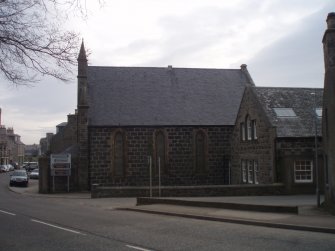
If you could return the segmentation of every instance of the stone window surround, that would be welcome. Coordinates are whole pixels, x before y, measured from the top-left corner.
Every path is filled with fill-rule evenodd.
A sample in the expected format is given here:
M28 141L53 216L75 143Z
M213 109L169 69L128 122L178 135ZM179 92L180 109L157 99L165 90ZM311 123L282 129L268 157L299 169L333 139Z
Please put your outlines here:
M248 113L245 117L244 121L240 123L240 138L242 142L257 140L257 124L256 119L251 119L249 114Z
M111 171L112 177L123 177L126 176L127 170L127 166L128 166L127 162L128 158L127 153L127 143L126 134L124 130L122 129L118 129L112 132L111 143L112 148L111 155ZM120 176L120 175L117 176L115 173L115 142L116 134L117 136L120 132L123 138L123 175Z
M165 129L158 129L153 131L153 160L154 170L154 174L158 175L158 163L157 156L156 143L156 139L158 134L161 133L164 135L164 150L165 148L164 160L160 160L160 161L164 161L164 167L165 167L162 171L161 169L161 174L163 173L167 173L168 171L168 134Z
M254 159L241 159L241 180L242 184L259 184L259 172L258 161Z
M194 170L196 174L206 174L208 171L208 134L206 130L204 129L197 129L193 130L193 152ZM203 169L202 170L198 170L196 160L197 160L196 156L196 152L197 148L196 145L196 141L197 135L200 133L204 135L204 151L205 165Z

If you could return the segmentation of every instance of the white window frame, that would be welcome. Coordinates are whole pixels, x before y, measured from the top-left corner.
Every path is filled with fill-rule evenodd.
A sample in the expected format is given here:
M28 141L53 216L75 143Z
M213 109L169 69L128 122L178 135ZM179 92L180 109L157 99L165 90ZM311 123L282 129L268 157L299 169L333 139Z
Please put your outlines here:
M256 160L254 160L254 184L259 184L259 172L258 161Z
M295 183L313 183L313 161L311 160L295 160L294 163L294 179Z
M241 160L241 173L242 183L247 183L247 163L246 163L247 161L245 160Z
M246 124L247 128L247 138L248 140L252 140L252 124L249 116L248 115L246 122L247 126Z
M246 133L245 128L245 123L240 123L241 135L242 141L245 141L246 139L246 138L245 131Z
M256 120L252 120L252 127L253 135L253 139L257 139L257 130L256 126L257 126Z
M323 108L315 108L315 112L317 117L319 118L323 118L322 117Z
M247 169L248 171L247 176L247 180L249 184L253 184L254 182L254 176L253 178L254 174L253 162L252 160L248 160L247 163Z

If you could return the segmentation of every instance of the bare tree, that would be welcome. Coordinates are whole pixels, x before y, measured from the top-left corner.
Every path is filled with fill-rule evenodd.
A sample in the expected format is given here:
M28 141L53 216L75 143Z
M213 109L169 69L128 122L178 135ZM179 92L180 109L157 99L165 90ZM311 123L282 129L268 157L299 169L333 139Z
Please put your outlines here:
M39 80L41 76L49 75L64 81L68 81L71 71L71 65L76 64L76 58L80 45L79 34L65 29L62 24L67 17L67 10L75 11L84 17L86 14L85 1L77 0L0 0L0 72L12 83L18 85L23 85L35 82Z

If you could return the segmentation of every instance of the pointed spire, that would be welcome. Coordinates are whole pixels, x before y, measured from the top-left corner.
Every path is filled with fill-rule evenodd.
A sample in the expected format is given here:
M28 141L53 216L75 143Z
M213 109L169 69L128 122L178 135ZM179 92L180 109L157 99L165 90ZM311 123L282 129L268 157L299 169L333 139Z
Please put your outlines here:
M84 43L84 39L82 39L81 47L80 50L78 58L78 61L86 61L87 63L86 49L85 51Z

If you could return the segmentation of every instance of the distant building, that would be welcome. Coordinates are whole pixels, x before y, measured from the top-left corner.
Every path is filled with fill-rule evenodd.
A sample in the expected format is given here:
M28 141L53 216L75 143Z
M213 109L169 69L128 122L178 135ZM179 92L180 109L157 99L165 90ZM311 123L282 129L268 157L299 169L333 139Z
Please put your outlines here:
M47 133L45 138L41 138L40 141L40 155L48 155L46 154L50 153L50 149L51 141L54 135L54 133Z
M24 145L21 141L21 139L20 135L14 133L14 129L12 128L7 128L3 125L1 123L1 107L0 109L0 164L16 164L16 163L20 165L23 163L24 159Z
M26 161L31 161L31 159L38 157L40 154L40 145L34 144L32 145L25 145L25 157Z

